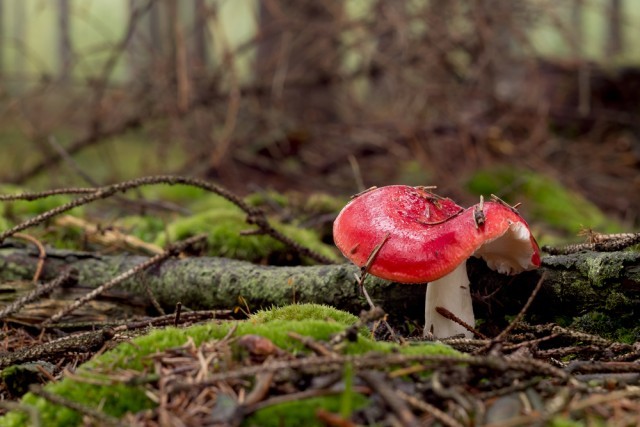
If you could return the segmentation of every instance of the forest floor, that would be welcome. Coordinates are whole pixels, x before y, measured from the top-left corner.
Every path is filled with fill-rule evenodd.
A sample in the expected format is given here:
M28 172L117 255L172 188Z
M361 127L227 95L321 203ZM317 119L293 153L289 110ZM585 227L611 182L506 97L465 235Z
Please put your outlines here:
M536 290L507 328L492 336L477 335L475 339L446 339L440 344L424 340L419 325L404 322L387 324L385 313L373 308L356 318L340 311L314 311L303 305L292 305L297 314L281 315L277 308L266 312L267 319L257 320L250 305L242 301L224 311L177 311L167 316L160 312L149 317L144 302L137 306L126 295L122 301L87 298L85 308L70 322L60 323L61 313L69 303L38 298L26 316L4 314L1 394L3 411L13 410L0 421L0 425L19 425L39 413L48 425L64 425L82 420L98 424L153 425L320 425L340 426L363 425L489 425L494 426L539 425L587 425L604 422L608 425L637 425L640 415L640 349L636 343L616 341L556 324L529 324L523 321ZM228 193L225 197L240 207L252 223L275 239L286 243L287 235L240 198ZM203 249L189 249L202 236L197 236L157 254L151 266L171 256L194 256ZM108 237L119 228L85 230L72 237L58 225L53 228L55 238L82 240ZM53 231L43 217L56 210L56 205L44 207L38 221L18 223L10 231L45 223L36 234L42 237ZM111 196L111 192L86 191L67 208ZM121 240L102 245L100 252L121 251L126 236L120 235ZM16 283L2 284L9 301L15 298ZM280 255L261 258L295 263L301 261ZM112 311L125 301L135 312ZM17 400L28 390L29 398ZM225 192L214 186L216 194Z

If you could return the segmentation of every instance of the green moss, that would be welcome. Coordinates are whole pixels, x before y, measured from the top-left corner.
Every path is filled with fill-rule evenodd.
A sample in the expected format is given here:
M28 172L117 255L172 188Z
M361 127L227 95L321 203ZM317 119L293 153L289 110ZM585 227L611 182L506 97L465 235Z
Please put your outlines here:
M588 333L605 337L610 335L616 330L618 325L608 316L599 312L591 312L589 313L575 318L571 326L581 331Z
M62 396L71 401L87 404L95 408L100 407L102 411L115 417L120 417L129 412L135 412L154 407L153 403L145 395L144 388L140 386L136 387L115 383L107 387L74 382L66 380L56 383L51 383L46 386L47 391ZM45 400L28 392L20 403L33 407L39 414L44 426L69 426L80 425L82 415L70 409L52 404ZM21 426L28 425L29 417L24 413L12 411L0 419L0 426Z
M141 187L139 190L143 196L148 199L154 199L173 202L176 203L185 203L189 204L213 194L201 188L185 185L153 185ZM214 195L214 197L222 199L220 196Z
M154 185L141 188L142 195L146 198L171 202L178 204L195 212L199 212L221 208L224 209L231 209L241 213L239 208L227 199L219 195L194 186L184 185Z
M582 427L586 425L584 422L578 421L573 420L558 416L550 420L549 425L551 427Z
M145 336L136 339L130 344L125 343L93 361L86 364L89 368L104 369L127 368L142 370L148 362L144 357L161 349L182 346L190 336L198 346L202 342L224 337L232 326L236 326L236 335L257 334L269 339L282 348L298 351L303 349L302 343L287 336L289 331L320 340L329 340L332 334L338 333L344 329L345 324L318 319L294 320L275 319L263 323L252 321L213 323L193 326L187 329L168 328L152 332ZM357 354L369 351L389 352L396 350L409 354L458 354L448 346L428 342L415 345L399 347L393 343L373 341L365 337L361 337L357 342L348 344L348 353Z
M612 317L604 313L598 312L591 312L575 318L570 326L571 327L587 333L600 336L607 339L632 344L640 340L640 326L636 326L636 322L630 322L628 317ZM633 325L631 328L629 325Z
M154 242L163 247L167 242L167 237L171 242L201 233L208 234L209 255L240 259L256 262L271 258L278 258L278 255L284 256L288 249L282 243L268 236L262 235L241 235L246 231L252 229L245 221L246 215L234 207L227 207L210 210L184 218L177 219L166 227L166 232L158 236ZM315 251L332 259L339 260L333 247L323 243L313 231L298 228L294 226L274 223L274 227L297 242Z
M307 426L312 427L317 426L319 427L327 425L316 418L316 410L321 409L334 413L340 412L343 396L339 395L333 396L317 397L274 405L260 410L243 422L242 426L251 427L268 427ZM355 410L365 407L369 401L364 395L357 393L351 393L350 398L352 406Z
M258 192L248 195L245 200L249 205L257 207L276 205L281 208L283 208L289 205L290 201L288 197L281 193L273 191L268 191L264 192Z
M288 192L284 194L272 191L266 192L255 193L246 197L245 201L251 205L264 208L267 211L272 210L275 206L278 210L283 211L293 212L295 217L307 217L316 215L333 213L337 214L349 200L320 192L309 193L293 192Z
M153 362L146 356L162 350L180 346L191 339L198 345L205 341L221 339L235 326L235 336L254 334L270 339L277 346L293 353L308 352L300 342L289 337L288 333L293 332L320 340L329 340L331 336L343 330L346 325L354 320L353 316L328 307L299 305L293 309L282 308L274 309L275 314L257 314L251 321L212 323L197 325L186 329L170 328L154 331L131 342L124 343L83 365L77 372L77 377L84 377L106 383L102 386L89 384L90 381L77 381L67 378L57 383L47 385L47 390L91 407L102 405L104 412L120 418L125 412L136 412L150 407L154 404L147 399L142 386L114 383L108 379L120 369L142 371ZM345 350L346 354L360 354L373 351L382 353L397 352L408 354L442 354L457 355L456 351L442 344L426 343L409 346L401 346L387 342L375 342L361 335L356 342L347 344ZM28 393L21 402L37 407L42 416L44 426L66 426L77 425L81 418L74 412L51 404ZM0 426L20 426L27 424L27 416L18 412L10 412L7 416L0 418ZM289 317L298 318L304 313L317 318L301 320L284 320ZM360 406L360 398L354 395L351 408ZM340 397L336 397L335 412L340 410ZM307 412L300 408L299 413ZM334 321L327 322L327 317Z
M314 214L335 212L337 214L345 205L349 201L323 193L314 193L304 198L303 210L308 213L314 213Z
M22 219L37 215L72 201L75 197L64 195L57 195L30 201L22 201L0 202L0 212L6 217L13 217ZM18 194L29 191L13 185L5 184L0 186L0 194ZM80 214L84 212L84 207L77 207L68 212L70 214Z
M0 418L0 427L16 427L21 426L36 425L35 421L34 423L30 422L30 417L24 412L15 410L9 412L4 416ZM41 422L37 423L41 425Z
M593 253L591 257L586 257L584 263L578 267L582 273L586 275L593 287L598 288L609 286L609 284L619 277L621 272L624 270L624 262L625 260L615 254L609 253Z
M627 296L620 292L614 291L609 293L605 302L605 309L613 311L619 311L627 307L632 307L632 302Z
M268 310L261 310L251 316L250 320L256 323L263 323L275 320L325 320L330 319L347 326L356 322L358 318L352 314L326 305L316 304L294 304L282 307L275 307Z
M550 225L559 230L574 235L586 226L601 232L620 232L622 227L613 220L609 218L596 206L581 195L566 188L552 178L533 172L506 167L502 167L476 173L467 184L470 191L487 196L491 194L497 194L506 201L513 204L523 202L532 221L540 221Z
M165 226L167 221L160 217L148 215L146 216L128 216L120 218L113 224L127 234L135 236L145 242L151 242L157 239L165 230Z

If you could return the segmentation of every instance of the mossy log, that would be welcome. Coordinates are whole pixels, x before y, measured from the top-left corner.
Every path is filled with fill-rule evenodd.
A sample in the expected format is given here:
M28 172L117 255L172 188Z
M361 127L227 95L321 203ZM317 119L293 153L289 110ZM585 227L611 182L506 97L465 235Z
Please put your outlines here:
M162 306L172 308L178 302L192 309L228 309L239 305L239 297L243 298L251 311L266 307L305 302L323 303L357 314L368 306L353 277L359 270L350 264L318 266L280 267L258 265L230 259L207 257L194 257L169 260L122 283L119 288L128 295L145 298L147 285ZM602 313L630 328L637 327L640 314L640 252L618 252L606 253L582 252L573 255L543 257L543 268L515 276L504 276L489 270L481 260L473 259L468 261L477 318L491 319L499 327L505 316L517 313L529 297L536 284L544 274L543 288L527 314L537 321L571 320L592 313ZM77 270L81 287L94 288L147 259L143 256L125 255L102 255L95 253L49 249L41 280L51 280L65 268L72 267ZM404 285L370 277L366 280L366 288L373 301L392 316L420 321L423 315L426 284ZM0 247L0 282L30 279L36 270L39 254L34 250L8 243ZM69 290L60 290L49 297L56 298Z

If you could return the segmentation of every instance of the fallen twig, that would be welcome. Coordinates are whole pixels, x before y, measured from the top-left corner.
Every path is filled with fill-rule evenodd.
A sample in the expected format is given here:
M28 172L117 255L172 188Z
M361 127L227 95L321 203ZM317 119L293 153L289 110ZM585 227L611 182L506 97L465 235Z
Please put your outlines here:
M622 233L608 236L603 234L598 234L594 241L588 243L574 244L568 245L561 247L544 246L540 249L552 255L565 255L583 251L611 252L623 250L629 247L640 243L640 233Z

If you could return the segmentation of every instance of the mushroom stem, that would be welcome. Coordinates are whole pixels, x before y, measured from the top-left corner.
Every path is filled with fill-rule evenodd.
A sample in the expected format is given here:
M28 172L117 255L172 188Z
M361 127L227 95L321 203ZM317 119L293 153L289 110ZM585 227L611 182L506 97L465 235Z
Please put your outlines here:
M444 317L436 311L436 307L444 307L470 326L474 326L475 320L473 311L471 295L467 273L466 262L462 262L455 270L439 279L429 283L427 286L425 312L425 335L430 331L436 338L444 338L462 334L467 338L472 338L473 334L457 323Z

